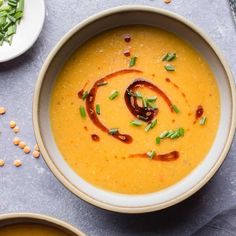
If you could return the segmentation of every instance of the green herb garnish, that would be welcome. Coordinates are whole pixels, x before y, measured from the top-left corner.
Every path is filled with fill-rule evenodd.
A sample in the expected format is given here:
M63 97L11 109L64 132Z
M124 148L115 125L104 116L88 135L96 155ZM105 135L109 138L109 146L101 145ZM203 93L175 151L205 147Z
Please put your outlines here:
M176 105L172 105L172 108L174 112L178 114L180 111L178 107Z
M96 106L96 111L97 115L98 115L102 114L100 112L100 105L98 103Z
M132 56L129 63L129 67L133 67L136 63L137 58L135 55L133 58Z
M171 61L175 59L176 57L176 53L168 53L163 56L162 61Z
M148 106L149 106L154 109L157 109L157 106L155 102L151 102L147 101Z
M82 99L85 100L89 94L87 91L85 91L82 96Z
M116 90L115 90L113 91L112 91L111 95L109 97L110 100L114 100L119 94L120 93Z
M157 123L157 119L152 120L145 128L146 133L147 132L155 127Z
M202 117L199 122L200 125L205 125L206 121L207 121L207 117Z
M183 137L185 133L185 130L183 128L179 128L179 129L175 131L173 130L165 131L160 134L159 137L156 137L156 144L159 144L161 140L166 138L175 139L181 137Z
M147 97L147 101L149 102L153 102L157 100L157 96L149 96L151 97Z
M136 126L142 126L142 122L138 120L133 120L132 122L131 120L131 125Z
M162 139L166 137L169 133L169 131L165 131L161 133L159 137Z
M180 132L176 131L169 137L172 139L178 138L179 137L179 133Z
M118 129L116 128L113 128L109 129L108 133L109 131L109 134L113 135L118 133Z
M183 137L185 133L185 130L183 128L179 128L178 130L180 137Z
M161 140L161 138L160 137L156 137L156 144L160 144Z
M137 91L136 93L135 91L135 96L138 98L143 98L143 96L141 92Z
M154 150L150 151L145 154L147 155L149 159L153 159L156 155L156 151Z
M163 67L167 70L165 71L175 71L175 67L173 65L169 64L168 64Z
M24 15L24 0L0 0L0 46L2 46L4 42L10 43L8 44L11 45L13 37L14 33L15 35L17 30L17 25L20 21Z
M104 86L108 84L108 82L106 81L102 81L104 82L99 82L98 81L97 86Z
M146 98L142 98L143 107L146 108L147 108L147 102Z
M80 106L80 109L79 107L81 117L84 119L86 118L86 112L84 106Z

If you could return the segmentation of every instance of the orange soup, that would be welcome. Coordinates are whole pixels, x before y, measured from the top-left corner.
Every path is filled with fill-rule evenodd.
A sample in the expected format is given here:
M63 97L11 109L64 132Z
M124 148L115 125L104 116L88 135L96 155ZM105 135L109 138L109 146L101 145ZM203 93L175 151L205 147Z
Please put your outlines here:
M172 33L156 28L145 26L131 26L118 28L103 33L93 38L79 48L65 64L60 73L53 89L50 112L52 129L57 145L65 160L78 175L91 184L103 189L115 192L129 194L140 194L154 192L168 187L178 182L190 173L206 156L214 140L219 123L220 111L219 93L214 76L209 66L202 56L187 43Z
M31 223L21 223L19 224L9 225L1 227L0 228L0 236L68 236L70 235L60 230L53 227L43 225L39 224Z

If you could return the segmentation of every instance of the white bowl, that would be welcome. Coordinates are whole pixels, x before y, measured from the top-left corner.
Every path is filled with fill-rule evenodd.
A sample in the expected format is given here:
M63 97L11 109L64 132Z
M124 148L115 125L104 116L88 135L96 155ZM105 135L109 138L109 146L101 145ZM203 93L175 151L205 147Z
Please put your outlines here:
M45 5L44 0L39 0L35 1L31 0L25 0L24 9L24 15L19 25L17 23L17 31L15 35L13 37L12 45L7 44L9 43L4 42L3 46L0 46L0 63L8 61L17 57L21 55L33 46L39 36L43 26L45 18Z
M47 164L57 178L69 189L75 194L86 201L94 205L113 211L131 213L138 213L159 210L175 204L187 198L201 188L213 176L224 160L232 142L236 124L235 111L236 107L235 102L235 85L229 67L219 51L214 45L212 41L194 25L183 18L173 13L160 9L142 6L124 6L107 10L89 18L79 24L75 27L63 37L52 51L46 60L43 66L36 86L33 107L33 120L36 137L41 151ZM191 44L208 62L215 76L219 89L220 94L221 112L220 122L217 134L213 144L208 154L205 158L189 175L173 186L157 192L148 194L134 195L120 194L107 191L98 188L85 181L70 168L63 158L57 147L53 137L50 124L49 111L50 94L58 73L64 63L68 58L79 46L92 37L106 30L120 26L136 24L149 25L162 28L172 32L178 35Z

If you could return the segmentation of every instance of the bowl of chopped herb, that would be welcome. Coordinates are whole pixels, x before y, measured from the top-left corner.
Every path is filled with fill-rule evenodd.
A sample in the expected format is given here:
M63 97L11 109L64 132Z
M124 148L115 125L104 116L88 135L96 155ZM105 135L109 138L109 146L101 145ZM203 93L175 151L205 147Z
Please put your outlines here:
M38 37L42 29L44 23L45 15L45 5L44 0L30 1L32 0L0 0L0 63L8 61L13 59L21 55L29 49L34 44Z

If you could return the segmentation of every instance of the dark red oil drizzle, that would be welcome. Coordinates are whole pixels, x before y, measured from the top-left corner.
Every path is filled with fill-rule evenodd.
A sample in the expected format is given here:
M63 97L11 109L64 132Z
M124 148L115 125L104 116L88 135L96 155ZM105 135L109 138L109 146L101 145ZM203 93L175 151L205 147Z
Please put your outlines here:
M130 34L126 34L125 36L124 34L124 41L128 43L129 42L131 41L131 35Z
M92 134L91 137L93 141L98 142L100 141L100 137L98 135L94 134Z
M178 159L179 157L179 152L177 151L173 151L165 154L159 154L153 157L152 160L159 161L173 161ZM132 154L128 156L131 158L148 158L148 157L146 153L142 153L140 154Z
M134 95L137 89L145 87L153 91L157 94L163 98L163 100L167 103L172 113L173 111L173 107L172 103L168 97L163 91L153 84L143 79L137 79L132 83L130 84L126 91L124 96L126 104L130 112L137 118L144 121L149 122L158 114L158 109L154 109L149 107L143 107L139 106L137 101L139 99Z
M130 84L126 91L124 96L126 104L128 108L133 115L139 119L144 120L147 122L151 121L158 113L158 109L140 107L138 104L137 97L133 95L138 88L145 87L153 91L159 95L167 104L171 112L173 112L173 107L172 103L166 94L160 89L156 86L150 82L146 81L143 79L137 79L132 83ZM101 86L98 85L116 77L117 76L132 73L142 73L142 71L135 69L122 69L124 70L117 71L113 73L109 74L95 82L88 94L85 101L86 103L86 110L89 117L96 127L97 126L100 130L109 134L109 130L99 119L95 111L95 105L96 95L98 90ZM159 154L152 158L153 160L166 161L171 161L175 160L179 158L179 151L173 151L165 154ZM127 134L122 134L118 132L114 134L110 134L110 135L124 143L128 144L132 142L133 138ZM92 133L91 137L93 141L98 142L101 138L97 135ZM78 92L78 97L81 98L83 97L85 87L87 86L88 81L84 86L82 90ZM146 152L143 154L133 154L128 157L143 157L147 158ZM87 129L87 127L84 128Z
M171 84L172 84L173 87L180 91L181 94L185 100L185 101L189 106L189 103L186 97L186 94L185 93L181 91L180 87L175 83L173 82L168 78L164 79L167 80L165 81Z
M86 85L87 87L88 82L89 81L87 81L84 86L78 93L78 97L82 99L85 89Z
M127 49L123 51L124 56L129 57L131 54L129 49Z
M95 111L95 103L97 91L101 87L97 85L103 82L106 82L114 78L117 76L132 73L142 73L142 71L134 69L122 69L124 70L117 71L106 76L96 81L89 92L89 93L86 99L86 109L89 117L94 124L96 126L101 130L109 134L109 130L99 119ZM132 142L133 140L131 136L127 134L122 134L118 132L114 134L111 136L123 142L128 144Z
M202 106L203 105L198 105L197 109L195 113L195 118L194 125L196 123L199 118L201 118L204 112L204 110Z

